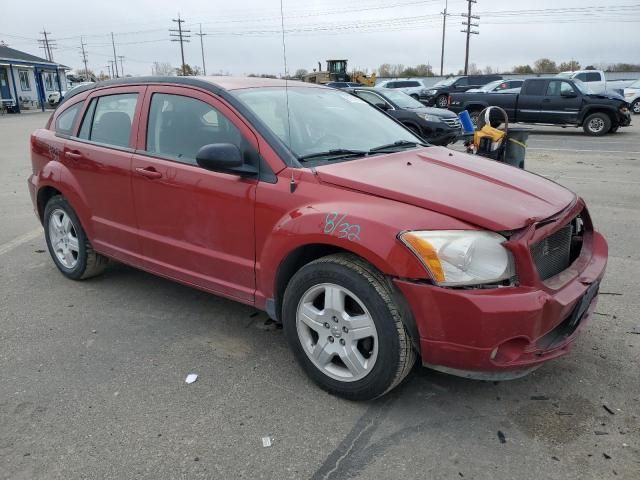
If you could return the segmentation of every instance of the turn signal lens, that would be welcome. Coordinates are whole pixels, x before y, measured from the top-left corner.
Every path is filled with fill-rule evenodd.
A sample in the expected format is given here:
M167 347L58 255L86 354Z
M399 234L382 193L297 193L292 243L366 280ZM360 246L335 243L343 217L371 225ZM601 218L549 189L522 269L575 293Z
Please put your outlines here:
M407 232L400 237L404 243L412 249L415 254L425 263L428 270L436 282L441 283L445 281L445 277L443 269L435 248L429 242L429 241L411 232Z

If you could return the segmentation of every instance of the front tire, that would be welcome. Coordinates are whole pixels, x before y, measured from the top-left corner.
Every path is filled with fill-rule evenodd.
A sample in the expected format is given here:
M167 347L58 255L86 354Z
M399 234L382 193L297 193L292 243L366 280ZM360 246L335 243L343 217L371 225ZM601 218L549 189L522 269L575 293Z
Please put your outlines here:
M601 112L597 112L588 116L585 120L583 125L583 129L586 134L592 136L600 136L604 135L610 131L612 124L610 117L606 114Z
M634 101L631 106L631 109L634 114L640 114L640 98Z
M44 220L45 238L49 252L56 266L65 277L75 280L86 279L98 275L103 272L108 263L108 259L94 251L85 233L75 212L66 200L62 196L58 195L51 198L46 205L44 213Z
M449 105L448 104L448 97L445 95L441 95L435 100L435 105L439 108L447 109Z
M402 321L399 308L395 303L391 289L382 274L372 266L357 257L347 254L335 254L314 261L304 266L294 275L286 289L283 302L283 322L286 338L298 362L310 378L320 387L333 394L352 400L369 400L382 395L397 386L406 376L415 362L416 356L409 336Z

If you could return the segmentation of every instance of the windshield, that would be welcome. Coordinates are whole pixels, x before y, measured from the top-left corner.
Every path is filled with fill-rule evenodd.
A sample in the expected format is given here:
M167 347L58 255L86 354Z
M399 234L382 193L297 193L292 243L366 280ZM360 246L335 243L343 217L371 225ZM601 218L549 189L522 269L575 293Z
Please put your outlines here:
M504 80L497 80L492 82L491 82L482 87L478 88L477 92L478 91L483 92L489 92L502 83L504 83Z
M590 87L585 84L581 81L574 78L574 82L576 86L580 91L583 94L593 94L593 92L590 88Z
M453 83L461 77L452 77L438 82L433 86L436 87L449 86L453 84Z
M384 91L384 96L401 108L412 109L419 108L423 108L424 105L407 94L403 92L395 90L389 89L388 91Z
M423 142L386 115L368 103L348 93L338 90L308 87L288 87L288 101L284 87L243 89L233 92L246 106L262 120L271 131L281 139L298 158L335 150L368 151L376 147L401 141L417 143Z

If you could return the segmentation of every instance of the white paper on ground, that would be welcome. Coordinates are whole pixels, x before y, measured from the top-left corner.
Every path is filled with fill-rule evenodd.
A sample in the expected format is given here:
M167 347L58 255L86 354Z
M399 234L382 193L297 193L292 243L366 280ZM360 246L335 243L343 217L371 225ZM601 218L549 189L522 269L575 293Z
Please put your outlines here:
M264 448L272 446L272 438L269 436L265 436L267 437L262 437L262 442Z
M195 382L197 380L198 376L199 375L195 374L191 373L193 374L188 374L185 381L186 381L187 384L191 384Z

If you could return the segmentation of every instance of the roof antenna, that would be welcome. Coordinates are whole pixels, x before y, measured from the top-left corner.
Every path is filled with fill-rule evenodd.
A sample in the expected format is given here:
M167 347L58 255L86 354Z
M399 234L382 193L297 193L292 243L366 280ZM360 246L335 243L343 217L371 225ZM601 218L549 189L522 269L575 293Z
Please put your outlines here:
M282 33L282 38L283 60L284 64L285 86L286 107L287 113L288 135L287 137L289 145L288 145L291 149L291 128L289 107L288 86L288 72L286 50L285 34L284 21L284 13L283 0L280 0L281 25Z

